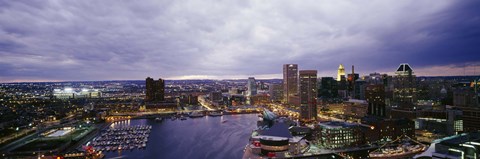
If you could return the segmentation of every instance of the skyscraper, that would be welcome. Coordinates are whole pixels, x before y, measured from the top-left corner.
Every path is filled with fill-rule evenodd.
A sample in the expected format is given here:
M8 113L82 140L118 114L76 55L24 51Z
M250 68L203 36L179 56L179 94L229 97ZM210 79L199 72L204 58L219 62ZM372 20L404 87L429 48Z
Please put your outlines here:
M257 89L256 82L254 77L249 77L247 83L247 96L253 96L257 94Z
M352 73L347 75L348 77L347 76L348 86L348 90L350 94L351 99L352 98L356 98L357 96L356 94L357 92L355 84L356 80L359 79L359 74L356 74L354 71L354 65L352 65Z
M281 102L281 101L283 98L283 89L281 84L270 84L269 87L269 92L271 101L276 102Z
M317 108L316 104L317 94L317 71L315 70L302 70L299 72L300 84L300 93L301 111L300 115L302 120L309 121L318 119L317 118Z
M148 77L146 79L146 96L145 101L149 102L153 102L164 101L165 89L165 83L163 79L159 78L160 79L156 81L152 78Z
M285 103L290 103L289 100L289 98L294 96L297 95L298 95L298 65L296 64L284 64L283 67L283 83L284 95L284 99Z
M368 102L368 114L380 117L385 117L386 115L385 94L384 85L382 84L374 84L366 86L365 94L367 102Z
M338 69L337 78L336 80L339 81L341 81L343 75L344 77L345 75L345 70L343 65L341 64L340 64Z
M332 77L322 77L320 83L320 88L318 93L318 97L322 97L325 99L331 98L335 98L338 97L338 82Z
M416 80L416 76L413 73L413 69L406 63L405 63L400 64L400 65L395 73L396 75L394 78L394 101L401 107L413 107L413 105L417 100Z

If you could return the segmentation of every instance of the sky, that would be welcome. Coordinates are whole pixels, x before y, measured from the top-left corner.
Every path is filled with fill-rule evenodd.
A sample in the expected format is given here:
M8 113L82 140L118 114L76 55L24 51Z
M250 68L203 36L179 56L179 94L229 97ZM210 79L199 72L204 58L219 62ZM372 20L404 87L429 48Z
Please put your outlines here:
M232 1L194 0L80 0L0 0L0 82L44 81L115 80L141 80L147 77L173 79L239 79L251 76L258 78L282 78L282 64L297 63L300 69L311 69L318 70L318 77L326 76L335 77L339 64L345 65L347 73L351 71L351 65L355 65L355 71L363 75L374 72L393 74L400 63L409 63L417 76L480 75L480 0L371 0L367 1L349 0L291 0L287 1L245 0Z

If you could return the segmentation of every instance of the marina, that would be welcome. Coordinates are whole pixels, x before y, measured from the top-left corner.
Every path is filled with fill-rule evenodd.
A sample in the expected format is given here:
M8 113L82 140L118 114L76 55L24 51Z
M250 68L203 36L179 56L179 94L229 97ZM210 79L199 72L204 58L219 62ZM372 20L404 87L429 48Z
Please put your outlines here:
M179 159L202 158L241 158L243 154L243 149L251 133L251 131L256 125L257 114L238 114L240 115L207 116L200 118L192 118L185 120L178 118L174 120L165 120L166 118L161 122L155 120L155 118L149 119L133 119L117 122L108 128L122 128L140 126L151 126L150 132L145 147L130 149L124 149L124 144L121 145L122 149L113 149L114 145L110 145L110 151L106 151L105 146L98 146L103 148L102 152L106 158L172 158ZM185 151L185 147L187 148L195 151ZM89 144L93 143L93 139ZM111 142L116 140L109 140Z
M134 126L124 126L117 128L110 128L103 131L99 137L94 138L92 142L86 145L89 146L93 146L94 149L98 151L106 151L125 150L129 150L145 148L147 144L148 140L152 127L147 125L136 125Z

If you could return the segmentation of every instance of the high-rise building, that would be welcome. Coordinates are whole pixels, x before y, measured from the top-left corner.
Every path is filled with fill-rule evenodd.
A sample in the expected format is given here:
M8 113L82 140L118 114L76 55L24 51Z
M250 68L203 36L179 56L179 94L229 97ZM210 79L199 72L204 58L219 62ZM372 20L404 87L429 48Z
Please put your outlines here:
M453 92L453 102L454 106L465 107L475 107L477 103L475 96L475 91L470 88L456 88Z
M383 76L382 74L374 72L374 73L369 74L369 76L365 76L364 79L368 84L375 84L373 85L379 84L383 84L384 81Z
M340 81L341 81L343 75L344 77L345 75L345 69L343 65L341 64L340 63L337 74L337 79L335 80Z
M164 80L160 78L157 81L152 78L148 77L146 79L146 96L145 101L149 102L153 102L164 101L165 91L165 82Z
M298 65L296 64L284 64L283 67L283 86L284 92L283 90L284 95L284 99L285 103L290 103L288 98L298 95Z
M341 98L347 98L348 94L348 87L346 78L343 74L340 78L340 81L338 81L338 97Z
M368 102L368 115L372 115L380 117L385 117L386 115L385 95L384 85L380 84L376 84L374 85L370 85L366 86L365 94L367 102Z
M247 83L247 96L253 96L257 94L257 89L256 82L254 77L249 77Z
M357 79L355 82L354 97L355 99L359 99L364 100L365 98L365 91L366 83L365 81L361 79Z
M397 103L399 107L403 107L407 108L412 107L417 100L416 79L415 75L413 73L413 69L406 63L402 63L404 64L400 64L400 65L395 73L396 75L393 80L394 82L394 93L393 91L394 99L395 103Z
M318 94L319 97L328 98L334 98L338 97L338 82L331 77L322 77L320 83L320 88Z
M283 89L281 84L270 84L269 87L269 92L271 101L276 102L281 102L283 98Z
M348 84L348 90L350 94L351 99L352 98L356 98L357 96L356 94L357 92L355 84L356 84L356 80L360 79L359 78L359 74L356 74L354 71L354 67L352 64L352 72L350 75L349 73L347 78Z
M469 132L479 131L480 129L480 124L478 123L480 120L480 108L464 107L459 108L463 111L461 118L463 122L463 127L464 131Z
M317 96L317 71L315 70L302 70L299 72L300 84L300 103L301 111L300 115L302 120L310 121L312 120L316 120L317 118L317 108L316 104Z

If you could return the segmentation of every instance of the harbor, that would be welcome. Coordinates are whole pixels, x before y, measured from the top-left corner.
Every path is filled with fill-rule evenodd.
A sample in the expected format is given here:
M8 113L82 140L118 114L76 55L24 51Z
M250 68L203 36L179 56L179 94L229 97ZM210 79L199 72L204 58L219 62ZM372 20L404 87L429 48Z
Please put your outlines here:
M186 120L177 119L172 121L173 116L156 119L157 118L129 119L115 122L99 134L96 139L89 142L96 151L102 151L106 158L176 158L180 159L185 158L241 158L243 154L243 149L251 133L251 131L256 125L257 114L246 114L224 115L214 114L214 116L205 113L203 117L197 117L191 118L187 114L183 114ZM138 126L151 126L145 147L124 148L127 138L119 150L120 144L113 145L103 145L99 144L101 139L108 139L102 137L106 132L109 140L104 140L103 143L122 141L123 133L130 130L122 130L122 128L134 128ZM113 133L109 136L107 132L112 132L113 128L119 132L118 138L114 140ZM196 151L185 151L185 147L190 147L188 148ZM97 141L97 146L93 146L94 141ZM143 144L143 140L137 139L139 141ZM111 146L109 151L108 146Z
M148 138L150 134L152 126L144 125L137 125L133 126L125 126L118 128L110 128L102 132L100 136L93 139L94 140L86 145L88 146L92 145L94 149L98 151L106 151L125 150L129 150L145 148L148 141Z

